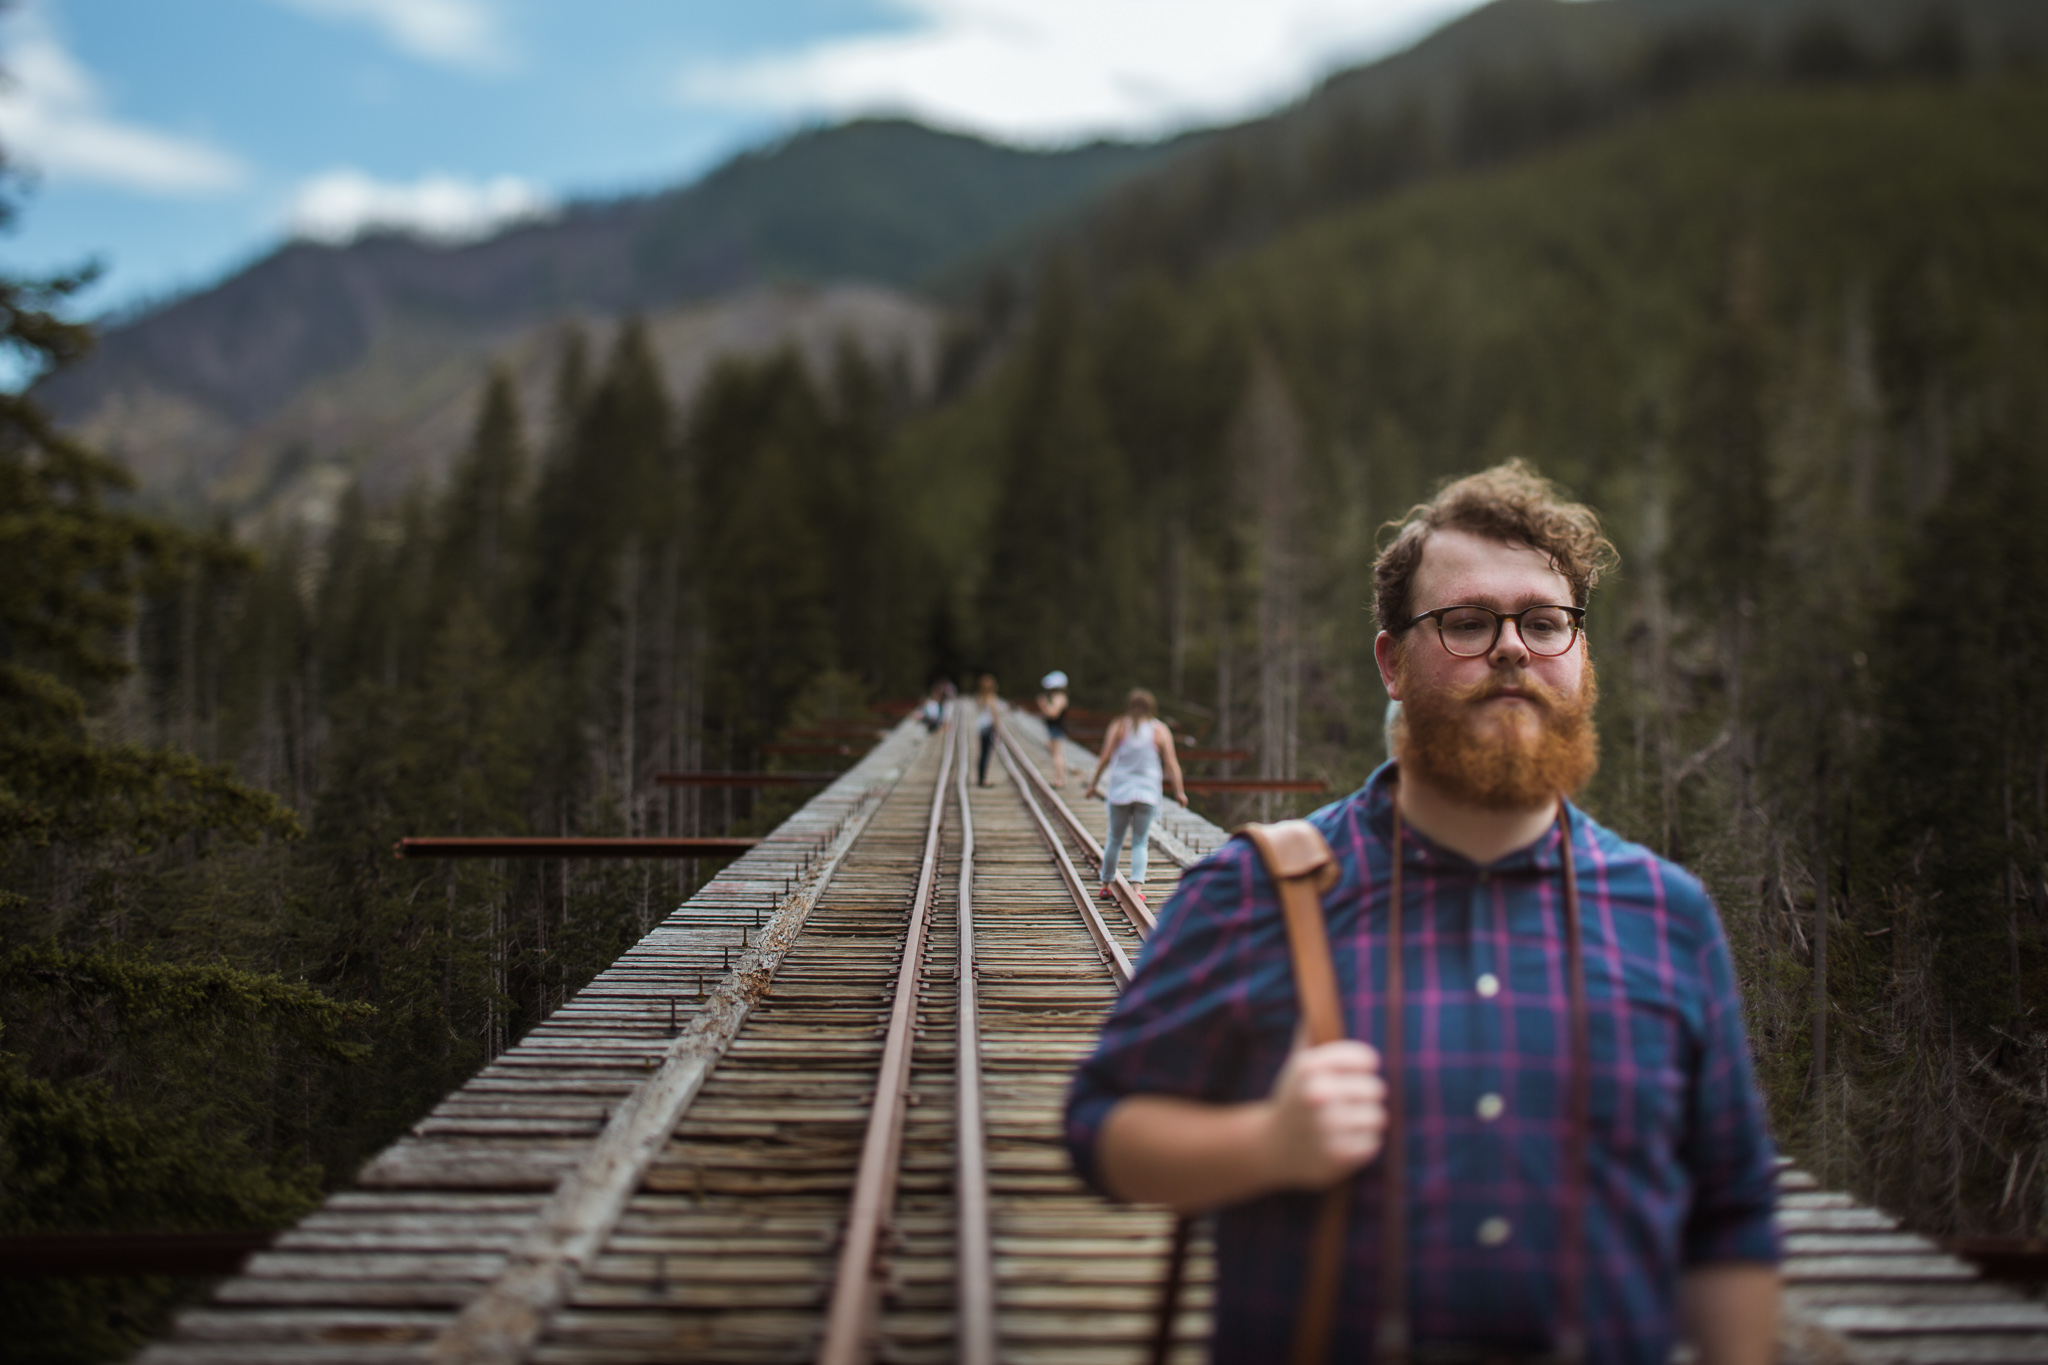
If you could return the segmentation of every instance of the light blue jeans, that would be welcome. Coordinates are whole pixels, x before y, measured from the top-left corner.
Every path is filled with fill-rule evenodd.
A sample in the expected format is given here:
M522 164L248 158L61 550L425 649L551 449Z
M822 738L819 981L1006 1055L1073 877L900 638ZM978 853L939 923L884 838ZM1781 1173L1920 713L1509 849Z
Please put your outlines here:
M1142 886L1146 874L1149 830L1157 811L1157 805L1133 802L1109 806L1108 830L1101 871L1103 883L1108 884L1114 877L1121 848L1127 831L1131 839L1129 880L1135 885Z

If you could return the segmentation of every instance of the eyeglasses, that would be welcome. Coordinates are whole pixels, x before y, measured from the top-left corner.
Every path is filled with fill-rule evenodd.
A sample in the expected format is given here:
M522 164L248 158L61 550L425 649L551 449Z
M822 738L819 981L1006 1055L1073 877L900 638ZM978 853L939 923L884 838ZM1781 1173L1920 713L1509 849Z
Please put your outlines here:
M1513 621L1525 646L1533 655L1549 657L1565 654L1572 648L1582 628L1584 609L1555 605L1532 606L1516 613L1500 613L1481 606L1461 605L1421 613L1407 623L1410 628L1428 618L1436 623L1440 640L1447 651L1456 657L1476 657L1490 653L1499 638L1503 622Z

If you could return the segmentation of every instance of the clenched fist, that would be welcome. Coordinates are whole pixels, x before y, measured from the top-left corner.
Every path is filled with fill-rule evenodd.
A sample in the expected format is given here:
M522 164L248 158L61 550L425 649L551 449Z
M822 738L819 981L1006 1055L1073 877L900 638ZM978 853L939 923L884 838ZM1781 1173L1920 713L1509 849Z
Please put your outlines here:
M1323 1189L1367 1163L1380 1151L1387 1125L1386 1092L1377 1052L1364 1042L1344 1040L1295 1051L1282 1069L1267 1103L1263 1158L1270 1180L1280 1188Z

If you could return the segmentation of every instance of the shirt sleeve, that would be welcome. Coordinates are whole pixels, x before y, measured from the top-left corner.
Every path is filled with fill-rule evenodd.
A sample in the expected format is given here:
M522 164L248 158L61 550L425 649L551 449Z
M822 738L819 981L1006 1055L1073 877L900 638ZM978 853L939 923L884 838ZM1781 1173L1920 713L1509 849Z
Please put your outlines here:
M1163 909L1129 985L1105 1025L1094 1053L1079 1067L1068 1094L1064 1132L1070 1154L1080 1178L1102 1194L1096 1152L1102 1126L1116 1103L1133 1094L1160 1094L1214 1102L1233 1100L1243 1041L1238 1021L1249 986L1244 948L1260 902L1273 898L1256 856L1243 841L1234 840L1188 873Z
M1681 1155L1692 1178L1693 1198L1683 1235L1682 1258L1687 1268L1718 1262L1778 1262L1782 1253L1775 1221L1776 1159L1746 1037L1741 997L1728 944L1711 901L1691 877L1679 874L1672 898L1692 901L1701 932L1695 960L1698 986L1702 993L1700 1044L1691 1079L1689 1124Z

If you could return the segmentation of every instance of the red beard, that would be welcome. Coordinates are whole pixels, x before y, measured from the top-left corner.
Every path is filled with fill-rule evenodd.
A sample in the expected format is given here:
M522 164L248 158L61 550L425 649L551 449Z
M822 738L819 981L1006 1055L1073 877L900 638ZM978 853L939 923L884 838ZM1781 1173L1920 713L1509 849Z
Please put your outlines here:
M1396 667L1404 699L1395 736L1396 755L1403 767L1458 801L1493 811L1530 811L1581 791L1598 768L1598 740L1591 718L1597 699L1597 682L1591 658L1586 659L1580 691L1573 697L1549 688L1522 670L1500 671L1467 688L1433 690L1421 685L1404 663ZM1531 708L1480 709L1486 700L1512 688L1526 696Z

